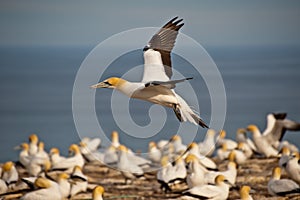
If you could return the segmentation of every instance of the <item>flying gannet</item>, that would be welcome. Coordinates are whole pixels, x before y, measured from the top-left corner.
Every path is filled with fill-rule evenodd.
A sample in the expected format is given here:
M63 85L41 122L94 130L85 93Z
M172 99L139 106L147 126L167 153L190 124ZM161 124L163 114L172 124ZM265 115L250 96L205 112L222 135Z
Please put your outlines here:
M130 82L121 78L113 77L107 79L97 84L90 86L93 88L107 88L116 89L129 97L147 101L167 107L169 107L173 109L177 117L180 122L188 121L194 124L199 125L204 128L204 127L208 128L204 121L193 111L183 98L174 91L176 84L193 78L186 78L178 80L170 80L172 76L171 55L179 29L185 24L180 22L184 19L179 19L175 17L167 23L155 34L144 48L144 70L143 77L141 82Z

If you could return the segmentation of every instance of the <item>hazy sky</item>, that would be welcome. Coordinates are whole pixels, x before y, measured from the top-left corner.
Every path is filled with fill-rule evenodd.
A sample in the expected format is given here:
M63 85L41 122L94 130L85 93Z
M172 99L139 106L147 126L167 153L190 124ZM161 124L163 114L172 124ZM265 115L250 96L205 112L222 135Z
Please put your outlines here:
M272 0L264 1L259 0L243 1L203 1L199 0L189 1L166 1L157 0L145 1L140 0L134 1L116 1L112 0L104 2L98 1L77 1L79 0L61 1L54 0L48 1L41 1L25 0L27 1L2 0L0 3L0 45L95 45L112 35L132 28L145 27L156 27L160 26L173 17L177 15L185 19L185 25L182 31L195 39L199 42L206 45L229 45L286 44L300 44L300 1L285 0L285 1Z

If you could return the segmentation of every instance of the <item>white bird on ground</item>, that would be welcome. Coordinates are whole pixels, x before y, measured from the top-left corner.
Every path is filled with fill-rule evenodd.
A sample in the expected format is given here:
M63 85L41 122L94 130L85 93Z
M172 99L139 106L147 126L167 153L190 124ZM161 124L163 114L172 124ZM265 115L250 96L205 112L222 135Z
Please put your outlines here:
M239 150L243 152L247 158L247 159L251 158L251 157L253 154L253 152L250 146L243 142L239 142L237 148Z
M185 159L186 164L188 165L187 176L187 184L189 188L192 188L196 186L201 185L207 184L206 180L204 178L206 172L207 174L208 170L202 166L199 162L198 158L194 155L189 153Z
M279 161L279 166L283 168L285 168L287 164L288 160L289 162L290 156L290 149L287 147L283 147L279 153L281 153L281 155Z
M54 182L42 177L40 177L36 179L35 183L34 183L36 187L40 188L40 189L27 193L22 197L21 196L21 200L36 200L40 199L47 200L62 200L63 198L63 197L60 191L59 185L55 182Z
M45 161L48 160L49 160L49 156L48 154L44 149L44 144L43 142L39 142L38 145L38 150L36 154L34 155L37 157Z
M181 136L177 135L173 135L175 136L172 136L170 140L170 144L172 144L174 148L175 153L180 153L178 152L185 151L187 148L187 146L182 143L182 139Z
M215 178L219 175L223 175L228 180L231 185L234 185L236 181L237 173L237 167L235 162L230 161L227 165L227 170L225 171L210 171L207 173L206 173L204 178L207 180L206 182L213 184L215 180Z
M103 160L105 164L111 165L112 164L116 164L118 160L117 148L116 150L115 146L112 145L106 149L104 153L104 160Z
M29 155L35 155L38 151L38 142L39 140L37 135L35 134L31 134L29 137Z
M0 166L0 194L6 193L8 190L8 188L6 182L4 180L3 181L1 177L2 173L2 169Z
M150 143L149 141L148 148L148 158L155 164L159 163L161 159L162 155L162 153L157 147L156 143L152 141Z
M228 151L229 150L231 150L236 148L237 146L237 142L230 139L226 138L226 132L225 130L221 130L219 134L219 137L217 139L217 143L220 147L223 143L226 143Z
M187 174L187 171L184 160L183 160L182 156L177 156L177 158L175 160L175 164L173 168L174 168L174 177L168 182L172 184L173 184L185 182Z
M75 166L71 175L71 184L70 197L72 197L81 192L86 192L88 184L88 178L87 176L83 174L82 169L79 165Z
M183 193L183 195L191 196L195 198L201 199L220 200L225 200L228 198L229 192L229 184L225 177L222 175L218 175L215 179L215 185L202 185L193 187Z
M2 173L2 180L4 180L8 187L9 188L14 188L14 187L18 180L19 176L18 172L13 162L9 161L5 163L4 164L2 167L3 172Z
M247 128L247 130L251 132L253 137L253 140L258 151L260 153L267 157L276 157L278 154L278 152L269 142L266 137L263 136L260 131L256 125L249 125Z
M103 195L105 191L103 187L101 186L97 186L93 189L92 196L92 200L103 200Z
M185 24L181 23L182 19L179 20L175 17L167 23L152 37L147 46L143 49L144 53L144 74L141 82L130 82L120 78L112 77L90 87L93 88L110 88L118 90L131 98L135 98L147 101L164 106L172 108L180 122L187 121L203 127L208 127L204 122L189 106L182 97L175 93L174 89L177 83L183 82L192 78L186 78L179 80L170 80L172 75L171 58L171 52L174 46L179 29Z
M60 155L60 150L57 148L54 147L50 149L50 160L52 165L55 165L65 160L67 158L65 157Z
M247 161L247 157L244 153L243 151L237 150L232 150L229 154L228 159L229 161L234 162L240 165L245 163Z
M64 158L60 157L61 160L58 162L52 163L52 169L56 170L56 169L60 170L67 169L72 169L77 165L81 167L83 167L83 166L85 162L83 157L78 146L76 144L72 144L69 148L69 152L74 155L73 156L66 158Z
M131 162L128 158L128 149L124 145L120 145L118 148L118 161L117 166L120 171L125 178L125 183L127 183L127 180L133 180L144 175L144 173L141 167L140 167L134 163Z
M247 130L243 128L239 128L236 133L236 141L239 142L237 143L242 142L248 145L252 150L253 151L257 152L257 149L255 145L251 139L247 137Z
M229 154L231 151L227 149L227 144L225 143L223 143L220 149L219 147L216 152L216 156L218 160L222 161L228 159Z
M59 186L61 194L63 198L67 198L70 194L71 189L71 185L68 179L69 179L69 175L65 173L62 173L58 175L57 182Z
M172 166L171 162L169 162L169 157L167 156L163 156L161 160L161 168L158 170L157 175L157 180L160 184L161 185L160 187L162 190L166 192L171 191L171 189L169 183L170 181L174 179L175 175L175 167Z
M239 192L241 199L242 200L253 200L252 196L250 194L251 188L248 186L245 185L241 187L239 191Z
M276 147L277 149L277 146L284 136L284 135L287 130L290 131L300 131L300 123L287 119L286 118L287 114L285 113L272 113L267 115L267 126L263 133L262 132L263 137L267 140L268 143Z
M204 140L198 144L200 153L203 155L207 156L211 156L213 153L214 152L216 143L215 138L215 134L216 134L215 130L211 129L208 129Z
M188 153L193 154L198 158L200 163L205 167L208 169L217 169L217 166L213 160L205 156L200 154L199 148L197 143L193 142L188 146L187 151Z
M290 194L296 193L300 193L300 188L298 184L292 180L288 179L280 179L281 175L281 171L280 167L275 167L273 170L271 179L269 180L268 185L268 193L274 196L284 196Z
M290 178L297 182L299 185L300 183L300 167L299 162L300 156L298 152L294 152L292 155L292 156L288 162L287 161L286 167L285 169L289 177Z
M30 165L29 164L29 159L30 161L29 154L29 145L27 143L23 143L17 148L21 148L22 150L19 154L19 161L26 169L26 166Z

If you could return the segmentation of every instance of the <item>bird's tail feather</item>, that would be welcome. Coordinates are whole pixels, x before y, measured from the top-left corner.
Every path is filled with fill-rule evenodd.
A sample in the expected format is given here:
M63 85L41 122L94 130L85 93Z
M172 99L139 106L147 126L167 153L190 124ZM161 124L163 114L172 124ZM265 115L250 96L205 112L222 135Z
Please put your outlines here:
M173 107L173 109L174 111L178 119L181 121L188 121L197 125L199 125L204 128L209 128L201 118L193 111L185 101L185 100L180 97L180 96L176 94L177 100L178 98L179 106L176 106L175 110ZM178 109L180 112L180 116L178 113ZM178 118L179 116L181 117L179 118Z

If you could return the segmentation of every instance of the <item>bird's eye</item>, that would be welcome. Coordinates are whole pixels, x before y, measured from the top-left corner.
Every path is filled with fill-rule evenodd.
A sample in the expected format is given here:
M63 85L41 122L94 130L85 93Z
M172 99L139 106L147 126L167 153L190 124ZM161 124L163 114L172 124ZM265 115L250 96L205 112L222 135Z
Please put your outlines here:
M104 82L104 83L111 86L111 84L107 81Z

